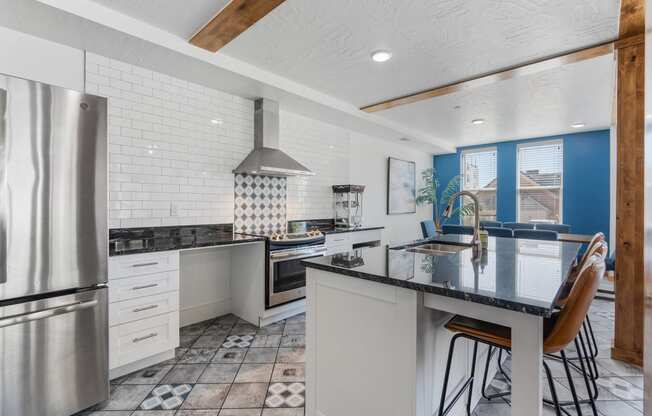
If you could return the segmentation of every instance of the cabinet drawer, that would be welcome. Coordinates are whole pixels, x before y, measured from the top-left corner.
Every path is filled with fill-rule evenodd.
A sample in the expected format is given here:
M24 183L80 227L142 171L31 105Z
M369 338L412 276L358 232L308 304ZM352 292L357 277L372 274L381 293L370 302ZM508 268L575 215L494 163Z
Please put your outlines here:
M179 303L179 292L170 292L156 295L155 295L118 302L111 303L109 306L109 324L113 326L142 319L171 312L178 311Z
M336 246L342 246L351 245L351 233L336 233L334 234L327 234L325 237L325 243L328 248Z
M351 239L352 244L366 243L369 242L378 241L382 239L382 230L367 230L365 231L361 231L350 233L352 234Z
M168 292L178 291L179 287L179 270L165 272L114 280L109 283L109 302L111 303Z
M179 312L170 313L116 326L109 328L109 368L113 369L175 348L179 345Z
M110 257L108 265L109 273L109 280L118 279L128 277L148 274L179 269L179 255L178 251L149 253Z
M326 249L325 255L331 255L341 253L349 252L353 250L352 245L352 244L348 243L350 244L340 245L327 246L327 251Z

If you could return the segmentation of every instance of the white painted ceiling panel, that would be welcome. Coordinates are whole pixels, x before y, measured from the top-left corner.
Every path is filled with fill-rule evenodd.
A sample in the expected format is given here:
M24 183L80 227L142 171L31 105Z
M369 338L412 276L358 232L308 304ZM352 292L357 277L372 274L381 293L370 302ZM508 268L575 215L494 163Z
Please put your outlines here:
M188 39L202 27L230 1L228 0L91 0L122 13L138 19L186 39Z
M618 35L619 0L613 0L288 0L221 50L223 53L302 83L359 106L430 88L539 58L611 40ZM388 48L393 54L393 59L383 65L370 60L371 51Z
M463 146L514 139L519 139L590 130L609 128L611 121L614 85L614 56L608 55L569 65L531 75L518 77L488 85L395 108L381 112L382 116L452 143L456 146ZM587 124L582 129L575 129L570 126L579 122ZM475 125L470 122L475 119L485 119L485 124Z

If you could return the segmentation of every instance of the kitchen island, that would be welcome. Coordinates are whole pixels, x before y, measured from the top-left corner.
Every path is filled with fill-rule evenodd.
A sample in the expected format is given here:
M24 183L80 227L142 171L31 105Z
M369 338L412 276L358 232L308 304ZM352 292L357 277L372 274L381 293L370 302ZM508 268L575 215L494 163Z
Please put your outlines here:
M351 415L398 416L414 415L431 416L437 411L451 334L443 326L454 313L511 327L513 336L512 367L512 415L542 415L542 367L543 319L551 315L556 294L567 279L581 244L490 237L487 250L474 258L472 248L426 253L418 246L435 241L457 245L470 243L471 236L446 235L394 247L364 248L347 253L305 260L304 264L308 267L306 309L306 360L307 416L347 416ZM468 342L457 346L449 382L448 394L451 398L470 372L472 345ZM479 348L473 404L479 400L486 348ZM464 400L460 400L450 414L465 415ZM496 372L492 365L489 376Z

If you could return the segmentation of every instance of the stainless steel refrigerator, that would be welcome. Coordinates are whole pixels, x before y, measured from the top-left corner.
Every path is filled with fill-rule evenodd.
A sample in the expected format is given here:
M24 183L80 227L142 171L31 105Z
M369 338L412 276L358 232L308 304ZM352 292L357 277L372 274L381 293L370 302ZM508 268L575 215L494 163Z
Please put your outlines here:
M107 99L0 74L0 415L41 416L67 416L108 398L107 235Z

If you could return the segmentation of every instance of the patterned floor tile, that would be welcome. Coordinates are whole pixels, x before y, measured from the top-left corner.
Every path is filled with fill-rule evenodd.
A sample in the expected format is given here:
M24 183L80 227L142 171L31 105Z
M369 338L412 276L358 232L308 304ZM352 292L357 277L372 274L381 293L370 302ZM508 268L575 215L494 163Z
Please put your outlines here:
M216 353L218 349L200 348L190 348L178 361L178 363L183 364L189 364L206 363L210 362Z
M151 385L116 385L111 392L110 399L98 405L97 410L136 410L142 402L149 394L155 386Z
M188 410L182 409L176 412L174 416L217 416L219 411L216 409L193 410Z
M305 347L305 335L284 335L281 339L280 346L283 347Z
M283 363L305 363L305 347L296 347L294 348L279 348L277 357L276 362Z
M621 401L606 401L595 404L601 416L642 416L642 412L631 406L627 402Z
M219 416L260 416L263 409L222 409L219 414Z
M279 347L281 340L282 335L278 334L272 335L256 335L251 345L252 348L275 348Z
M305 323L301 322L293 322L291 323L286 323L285 328L283 334L286 335L298 335L305 334Z
M258 408L262 408L267 394L267 383L234 383L231 387L226 400L223 405L223 408L227 409Z
M183 409L218 409L222 406L229 390L230 384L195 384L192 390L184 402L182 406Z
M160 383L163 378L173 367L173 365L153 365L155 366L148 367L144 369L128 375L124 380L122 384L156 384Z
M274 365L274 369L271 380L273 382L305 382L305 371L304 364L298 363L278 363Z
M266 383L270 381L274 365L275 364L242 364L235 379L236 384L237 383L262 382Z
M244 359L244 363L274 363L276 359L277 352L277 348L250 348L247 353Z
M191 347L194 348L209 348L218 349L222 344L225 340L226 336L225 334L205 334L196 339L196 340Z
M264 408L261 416L304 416L305 413L304 408Z
M235 348L230 348L228 349L219 349L215 355L212 360L213 363L242 363L247 352L247 349Z
M169 371L163 379L161 383L168 384L191 384L196 383L199 377L203 372L207 366L207 364L178 364Z
M240 367L240 364L209 364L198 380L198 383L233 383L236 375Z
M253 335L231 335L225 338L227 339L222 343L222 348L246 348L250 346L252 341L253 341L254 337Z
M297 382L291 383L283 383L279 382L277 383L272 383L269 387L267 396L265 402L265 406L271 408L290 407L292 408L303 407L305 403L305 384Z
M179 408L188 395L192 391L192 386L188 384L181 384L175 385L163 384L155 387L144 401L140 404L140 409L145 410L170 410Z

